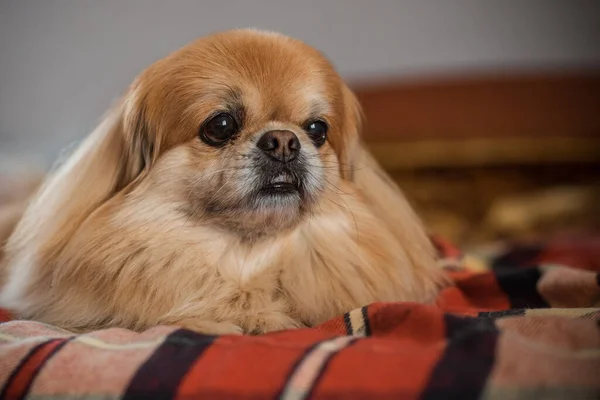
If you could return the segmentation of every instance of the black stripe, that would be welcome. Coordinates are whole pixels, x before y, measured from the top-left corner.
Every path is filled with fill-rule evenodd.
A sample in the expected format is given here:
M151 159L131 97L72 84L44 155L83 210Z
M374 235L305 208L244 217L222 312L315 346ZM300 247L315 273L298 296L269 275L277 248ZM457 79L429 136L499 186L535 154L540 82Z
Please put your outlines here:
M512 309L499 311L481 312L478 313L478 318L484 318L493 320L506 317L517 316L521 316L525 315L525 309L521 308L522 309Z
M176 394L182 379L194 364L211 345L216 337L203 335L184 329L180 329L169 335L165 340L144 363L138 370L132 379L122 399L172 399Z
M14 369L8 378L0 391L0 399L6 399L6 392L16 377L20 372L26 362L41 348L52 342L57 339L53 339L48 341L41 343L34 347L25 355Z
M507 268L516 269L530 265L532 265L542 252L544 248L539 244L513 244L509 246L510 250L500 255L493 260L491 264L493 269L500 268Z
M498 284L502 290L507 296L510 302L511 308L548 308L549 306L537 291L537 284L540 279L542 274L536 266L531 268L515 269L495 269L494 273Z
M368 314L368 306L364 306L361 310L362 315L363 319L365 332L365 336L370 336L371 334L371 329L370 322Z
M600 273L597 273L596 276L596 281L599 287L600 285ZM599 328L600 326L600 319L597 319L596 321L596 325L597 324Z
M51 343L62 342L51 351L47 356L36 368L29 377L29 381L26 386L21 398L25 398L29 392L33 383L43 367L52 357L70 341L73 337L66 339L52 339L39 344L30 350L26 356L20 361L16 368L14 368L11 374L0 392L0 399L6 399L6 391L12 386L13 382L21 372L22 369L36 353Z
M480 398L495 361L495 354L499 333L493 326L492 321L479 320L472 318L464 318L446 314L444 318L449 342L442 357L432 371L427 384L420 398L425 399L438 399L442 398L467 400Z
M347 335L353 335L353 329L350 317L350 313L345 313L343 317Z

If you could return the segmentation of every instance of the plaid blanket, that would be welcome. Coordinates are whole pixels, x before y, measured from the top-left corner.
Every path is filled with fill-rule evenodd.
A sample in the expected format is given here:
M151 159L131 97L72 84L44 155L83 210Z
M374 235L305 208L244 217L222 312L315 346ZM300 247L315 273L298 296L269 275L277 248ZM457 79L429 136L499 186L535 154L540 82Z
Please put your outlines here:
M118 328L77 335L37 322L12 320L4 312L0 326L0 399L149 399L228 398L245 399L272 398L295 399L313 398L426 399L596 399L600 398L600 307L600 247L600 239L589 239L493 248L483 253L463 254L444 242L437 241L443 265L453 277L455 285L441 292L435 305L404 303L374 304L352 311L317 328L288 331L258 336L206 336L174 327L160 326L139 334Z

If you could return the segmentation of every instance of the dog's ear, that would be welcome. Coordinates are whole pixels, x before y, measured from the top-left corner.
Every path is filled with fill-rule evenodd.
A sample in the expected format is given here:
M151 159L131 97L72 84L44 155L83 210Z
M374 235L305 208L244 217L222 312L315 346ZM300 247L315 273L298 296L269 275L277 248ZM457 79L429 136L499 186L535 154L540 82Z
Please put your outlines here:
M59 251L86 218L93 212L118 193L127 188L148 169L153 160L154 140L145 117L143 99L136 95L134 91L129 91L107 114L95 130L50 174L38 192L33 198L9 242L7 248L8 252L34 253L42 249L51 252Z
M333 139L332 144L337 153L340 164L340 172L343 179L352 181L354 178L354 173L356 166L356 158L360 145L360 137L362 132L363 116L361 107L357 98L347 85L343 84L342 90L344 110L343 126L341 136Z
M128 186L152 164L154 153L154 137L149 126L144 99L134 90L130 90L105 116L98 126L49 178L48 189L54 192L60 192L72 199L71 204L86 203L90 206L96 206Z
M115 133L120 129L123 140L124 148L123 154L125 158L121 167L123 170L116 189L120 189L128 185L149 168L154 161L157 154L157 139L155 130L150 127L150 122L148 119L147 107L145 99L139 93L139 91L132 90L125 99L121 112L121 121L120 125Z

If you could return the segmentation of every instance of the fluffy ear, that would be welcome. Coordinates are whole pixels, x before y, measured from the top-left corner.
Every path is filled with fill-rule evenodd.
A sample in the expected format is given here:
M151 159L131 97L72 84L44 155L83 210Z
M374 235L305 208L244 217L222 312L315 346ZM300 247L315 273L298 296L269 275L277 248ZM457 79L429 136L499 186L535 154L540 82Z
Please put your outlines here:
M356 96L344 83L342 93L343 97L344 111L343 128L340 136L333 138L332 143L340 162L340 171L342 178L350 181L354 179L355 162L357 151L360 146L360 136L362 128L362 110Z
M132 94L128 94L107 114L99 125L55 171L51 172L39 191L33 198L9 242L7 248L7 257L11 257L11 253L29 253L35 257L46 257L60 250L84 220L101 205L129 185L147 168L152 160L152 145L144 115L144 108ZM51 253L40 254L39 250Z

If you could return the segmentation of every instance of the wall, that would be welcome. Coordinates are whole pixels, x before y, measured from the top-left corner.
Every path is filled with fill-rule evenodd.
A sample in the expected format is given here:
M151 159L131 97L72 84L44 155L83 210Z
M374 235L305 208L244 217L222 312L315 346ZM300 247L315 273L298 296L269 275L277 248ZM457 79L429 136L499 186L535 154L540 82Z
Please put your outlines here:
M441 74L460 74L504 70L539 70L594 68L600 67L600 1L524 0L306 0L288 1L266 0L174 1L144 0L0 0L0 161L24 160L26 155L43 156L43 163L52 160L60 149L89 132L112 101L144 66L197 37L217 30L251 26L280 31L304 40L325 52L345 77L353 81L381 80L389 76L420 77Z

